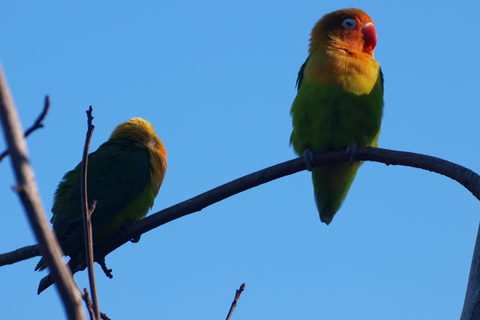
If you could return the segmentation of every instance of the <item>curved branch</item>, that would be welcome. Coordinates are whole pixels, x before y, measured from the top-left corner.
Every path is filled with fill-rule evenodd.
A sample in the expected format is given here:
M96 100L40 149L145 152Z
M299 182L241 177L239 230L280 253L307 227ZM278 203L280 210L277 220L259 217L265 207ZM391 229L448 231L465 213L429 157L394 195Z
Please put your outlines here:
M305 163L301 157L253 173L225 184L185 201L160 211L130 225L126 225L123 232L107 243L95 248L95 260L100 263L106 255L130 240L138 237L142 234L166 223L194 212L200 211L206 207L238 193L281 177L292 174L306 169ZM448 177L458 182L471 192L480 201L480 176L474 172L462 166L434 157L413 153L396 151L378 148L358 147L356 153L356 160L381 162L390 165L410 166L438 173ZM480 259L480 228L477 237L477 244L474 253L462 319L475 319L468 316L480 311L480 305L475 303L480 295L480 268L477 263ZM31 246L0 255L0 266L30 258L39 253L35 246ZM349 155L344 150L316 154L312 166L318 166L331 163L349 161ZM85 269L85 261L76 261L70 260L69 265L73 273ZM39 291L43 290L55 282L49 274L40 282Z
M153 214L135 223L124 226L123 232L107 243L95 247L95 261L101 263L108 254L132 239L137 238L142 234L169 222L189 214L199 211L208 206L241 192L268 182L306 169L305 163L302 157L272 166L245 176L222 185L202 194ZM356 151L356 161L372 161L384 163L388 165L400 165L414 167L438 173L457 181L470 191L480 201L480 176L467 168L439 158L414 153L367 147L358 147ZM343 150L316 154L312 163L313 167L332 163L349 161L350 154ZM73 273L85 269L85 261L84 257L79 260L71 260L69 264ZM40 282L39 293L53 283L51 277L47 276Z
M306 169L305 163L301 157L253 173L220 186L202 194L156 213L125 227L126 231L109 242L97 248L95 252L101 257L106 255L131 239L138 237L142 234L166 223L202 209L214 203L251 188L268 182ZM480 176L474 172L462 166L434 157L413 153L396 151L384 149L367 147L357 147L356 160L381 162L390 165L401 165L424 169L444 175L460 183L472 193L480 201ZM342 150L323 153L316 155L312 164L314 167L332 163L349 161L349 154Z
M25 138L37 129L41 128L44 126L42 122L46 116L47 113L50 106L49 96L47 95L45 98L44 108L43 108L42 112L31 127L27 130L25 131L24 136ZM0 154L0 162L11 152L8 148L7 150Z

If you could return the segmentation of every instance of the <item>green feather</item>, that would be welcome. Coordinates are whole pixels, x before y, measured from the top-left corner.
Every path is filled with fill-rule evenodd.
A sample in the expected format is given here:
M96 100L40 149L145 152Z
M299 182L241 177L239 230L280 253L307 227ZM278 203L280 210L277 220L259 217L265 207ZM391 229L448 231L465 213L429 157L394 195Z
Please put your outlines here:
M299 71L297 82L298 92L291 109L293 128L290 141L298 155L302 155L304 150L308 148L315 152L343 149L353 145L377 147L383 109L383 76L380 68L377 69L378 76L372 90L368 93L358 94L347 91L340 85L330 85L320 86L309 81L304 74L309 59L308 58ZM345 199L361 163L355 162L352 166L348 162L317 167L312 170L312 176L315 198L321 221L329 224Z
M113 136L96 151L89 155L87 178L87 194L90 207L94 199L98 202L92 215L92 228L95 245L104 242L119 232L124 223L136 221L144 217L153 204L166 168L164 161L159 165L154 163L158 157L151 156L156 151L148 145L131 136L124 134ZM65 254L70 256L84 250L84 235L80 195L80 178L81 164L78 164L73 170L65 174L55 193L52 219L53 229ZM44 270L46 266L42 258L35 270ZM160 181L155 181L154 166L160 171ZM153 141L159 138L151 137Z

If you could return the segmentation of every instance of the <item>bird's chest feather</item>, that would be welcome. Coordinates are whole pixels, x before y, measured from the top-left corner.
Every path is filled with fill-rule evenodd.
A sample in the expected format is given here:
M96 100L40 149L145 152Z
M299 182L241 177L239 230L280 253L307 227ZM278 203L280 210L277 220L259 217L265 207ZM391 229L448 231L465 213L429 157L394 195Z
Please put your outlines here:
M304 72L304 79L292 107L294 131L295 137L292 141L297 152L306 148L310 148L317 152L343 148L353 145L371 145L378 136L382 114L383 102L383 92L378 63L372 59L364 61L345 55L334 57L326 51L321 54L312 55L309 59Z
M362 53L354 53L343 50L327 50L314 53L310 56L305 69L305 81L313 85L321 87L335 87L347 92L358 95L369 94L373 89L377 81L379 70L379 64L369 55Z

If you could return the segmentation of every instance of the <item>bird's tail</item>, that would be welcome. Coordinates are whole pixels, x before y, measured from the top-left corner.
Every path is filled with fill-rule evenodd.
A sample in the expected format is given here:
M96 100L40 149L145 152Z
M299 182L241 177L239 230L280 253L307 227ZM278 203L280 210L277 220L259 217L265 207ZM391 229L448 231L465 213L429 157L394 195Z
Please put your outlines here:
M328 225L332 220L334 216L341 206L346 197L348 192L355 177L361 162L355 162L351 164L347 162L333 164L317 167L312 170L312 177L314 188L315 201L319 212L321 221Z

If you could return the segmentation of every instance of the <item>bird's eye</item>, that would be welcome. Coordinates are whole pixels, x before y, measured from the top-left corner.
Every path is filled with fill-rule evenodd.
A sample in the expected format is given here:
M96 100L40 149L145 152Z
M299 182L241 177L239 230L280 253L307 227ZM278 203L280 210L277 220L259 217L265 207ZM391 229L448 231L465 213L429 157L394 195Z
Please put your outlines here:
M342 26L347 29L354 29L356 25L356 21L354 19L348 18L343 21Z

